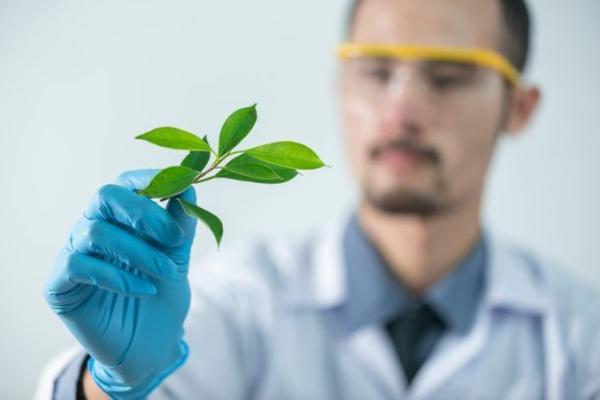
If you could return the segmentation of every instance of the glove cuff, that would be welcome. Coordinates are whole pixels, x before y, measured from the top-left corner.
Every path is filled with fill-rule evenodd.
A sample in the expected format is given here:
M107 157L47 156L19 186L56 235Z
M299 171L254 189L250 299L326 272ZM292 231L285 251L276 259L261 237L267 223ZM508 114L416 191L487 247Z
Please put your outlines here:
M152 377L147 381L142 383L128 384L121 381L111 373L110 369L95 361L91 355L88 361L88 369L93 379L100 389L110 396L111 399L122 400L145 399L164 379L170 375L186 361L189 353L189 349L187 343L182 339L179 344L180 351L181 355L169 366L156 375Z

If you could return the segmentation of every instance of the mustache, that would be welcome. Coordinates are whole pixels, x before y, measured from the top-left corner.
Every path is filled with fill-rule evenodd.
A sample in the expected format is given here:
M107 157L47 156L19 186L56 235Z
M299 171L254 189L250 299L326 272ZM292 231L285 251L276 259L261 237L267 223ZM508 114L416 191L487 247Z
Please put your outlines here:
M371 150L369 156L371 160L376 159L383 152L387 150L400 150L415 154L435 164L439 164L440 160L440 155L435 149L415 143L405 137L400 139L396 139L374 146Z

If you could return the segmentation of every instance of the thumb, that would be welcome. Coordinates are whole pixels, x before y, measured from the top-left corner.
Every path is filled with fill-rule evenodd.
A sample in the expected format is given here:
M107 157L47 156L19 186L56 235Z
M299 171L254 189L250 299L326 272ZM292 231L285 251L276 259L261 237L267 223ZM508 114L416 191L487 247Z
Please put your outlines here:
M183 230L185 234L184 240L181 246L186 249L190 248L193 242L195 234L197 219L189 216L183 209L177 198L179 198L193 204L196 204L196 195L194 187L191 186L176 197L169 199L166 208L167 212L171 215Z
M184 240L179 247L188 252L193 242L197 220L187 215L176 198L170 198L166 207L167 212L175 219L184 232ZM143 170L135 170L122 173L117 179L116 184L127 188L131 190L138 190L147 186L154 177L161 170L157 169L147 169ZM191 186L185 191L177 196L191 203L195 204L196 200L196 194L193 186Z

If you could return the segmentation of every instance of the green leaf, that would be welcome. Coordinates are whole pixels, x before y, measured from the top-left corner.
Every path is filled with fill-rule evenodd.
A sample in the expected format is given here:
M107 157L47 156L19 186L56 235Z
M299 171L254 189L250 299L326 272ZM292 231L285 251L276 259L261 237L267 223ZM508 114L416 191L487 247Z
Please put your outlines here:
M225 178L249 182L267 184L277 184L284 183L290 180L298 174L296 170L287 169L287 171L293 172L287 176L282 178L278 180L267 180L252 178L224 170L221 171L214 176L221 178Z
M197 136L189 132L173 127L159 127L136 137L136 139L144 140L159 146L179 150L202 151L209 152L210 148L206 142Z
M298 174L296 170L277 166L256 159L244 153L233 159L220 171L214 176L222 178L226 178L259 183L281 183L289 181Z
M245 153L257 159L273 164L284 167L296 169L317 169L325 165L314 151L308 147L300 143L289 141L281 141L255 147L248 150Z
M181 165L195 170L200 172L204 169L208 162L210 158L210 152L202 151L192 151L185 157L181 164ZM207 137L205 135L203 138L204 142L208 143Z
M224 168L228 171L251 178L263 180L280 180L281 178L269 165L253 158L245 154L242 154L231 160Z
M172 166L162 170L155 176L147 187L137 193L153 198L164 198L171 197L183 192L192 184L194 180L199 174L199 172L190 168L183 166Z
M210 229L214 236L216 240L218 246L219 246L223 235L223 227L222 223L219 218L215 215L206 210L201 208L194 204L188 202L180 198L177 198L183 209L189 216L194 217L200 220Z
M235 148L249 133L252 129L257 119L256 103L249 107L239 109L231 114L224 123L221 130L219 138L219 148L218 155L221 156Z

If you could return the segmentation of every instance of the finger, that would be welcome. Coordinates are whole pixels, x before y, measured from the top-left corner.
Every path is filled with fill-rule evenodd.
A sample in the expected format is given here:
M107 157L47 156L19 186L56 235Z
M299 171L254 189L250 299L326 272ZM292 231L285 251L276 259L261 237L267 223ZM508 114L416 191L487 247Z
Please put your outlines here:
M114 266L102 260L83 254L72 253L69 258L67 269L68 279L73 282L96 286L102 289L108 290L122 295L136 297L154 295L157 291L156 285L132 273Z
M175 198L171 198L168 202L166 207L167 211L177 222L184 232L184 241L187 248L191 247L194 237L197 220L187 215L183 210L180 204ZM136 191L145 188L160 170L158 169L145 169L141 170L126 171L119 176L116 183L133 191ZM196 193L193 186L190 187L177 196L187 201L195 204L196 200Z
M51 275L47 281L44 288L44 297L52 309L59 313L63 313L68 312L77 306L82 297L86 294L78 289L78 285L68 279L66 271L69 260L70 252L63 248L59 253L57 258Z
M182 228L185 233L185 238L179 247L165 250L173 261L179 266L179 272L187 272L189 266L191 247L194 239L197 220L187 215L179 202L175 199L170 199L166 208L168 213L169 212ZM195 203L196 196L193 187L191 187L178 196L189 202Z
M137 191L143 189L148 186L148 185L159 171L161 169L142 169L136 170L126 171L120 174L117 178L115 182L116 185L121 186L131 191Z
M69 247L75 252L90 255L101 255L106 257L108 261L113 262L118 267L127 266L139 270L159 279L171 279L177 271L178 267L168 256L142 239L122 229L103 220L88 220L84 218L78 222L72 231Z
M142 238L148 239L165 246L174 247L180 245L184 238L184 233L182 229L169 213L150 199L136 194L128 189L117 185L110 184L100 188L84 212L86 218L92 220L104 220L116 223L127 228Z
M175 198L169 200L166 209L168 213L169 213L182 229L185 237L182 243L184 247L189 249L193 242L195 234L197 219L186 214L181 205ZM195 205L196 202L196 195L193 185L176 197L178 197Z
M151 283L129 272L121 270L106 262L90 256L75 253L64 248L59 253L52 276L47 281L44 290L44 296L50 307L58 313L66 313L78 307L83 299L89 295L88 287L79 283L91 284L93 277L99 275L95 271L101 268L107 270L102 272L100 277L96 277L95 281L101 283L103 288L128 296L147 296L156 293L156 287ZM84 273L79 271L89 271L87 278L83 277Z

